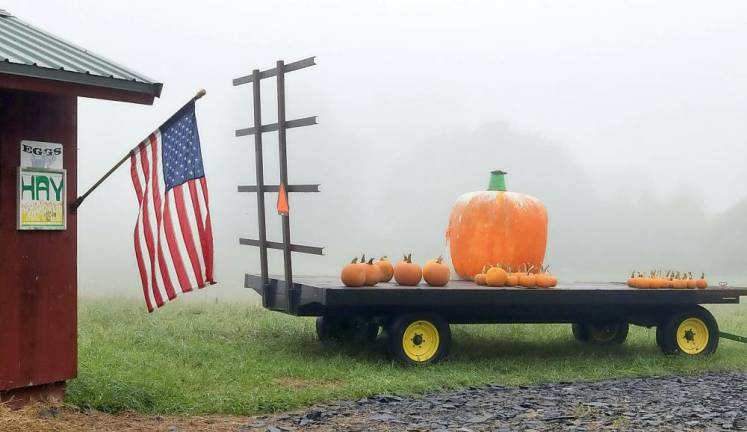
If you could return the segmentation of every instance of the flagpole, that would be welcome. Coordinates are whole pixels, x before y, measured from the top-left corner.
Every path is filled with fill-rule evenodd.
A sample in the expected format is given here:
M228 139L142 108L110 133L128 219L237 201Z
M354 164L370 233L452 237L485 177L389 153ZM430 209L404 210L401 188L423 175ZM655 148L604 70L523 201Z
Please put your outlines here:
M70 213L75 214L78 208L87 197L114 172L129 159L132 151L138 148L139 144L125 154L120 161L119 161L95 183L82 195L77 198L70 206L69 209ZM169 119L162 123L163 125L169 121L187 105L203 97L206 93L205 89L200 89L193 97L178 110Z

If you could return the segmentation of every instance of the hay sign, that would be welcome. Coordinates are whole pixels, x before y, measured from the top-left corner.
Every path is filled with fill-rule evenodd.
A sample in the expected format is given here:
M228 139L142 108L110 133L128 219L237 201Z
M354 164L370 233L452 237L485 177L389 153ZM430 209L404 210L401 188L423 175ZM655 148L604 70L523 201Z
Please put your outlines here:
M22 230L66 230L66 172L63 168L63 144L25 140L20 142L20 165L18 169L18 212L17 229Z

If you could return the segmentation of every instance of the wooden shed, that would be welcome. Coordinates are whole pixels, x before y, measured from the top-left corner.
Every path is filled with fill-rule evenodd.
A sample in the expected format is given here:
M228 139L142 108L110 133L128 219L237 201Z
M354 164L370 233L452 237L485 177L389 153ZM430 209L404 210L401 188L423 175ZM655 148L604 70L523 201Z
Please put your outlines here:
M67 210L76 197L77 159L77 98L84 97L151 105L161 91L161 84L28 24L0 9L0 237L1 241L0 254L0 400L25 400L31 397L62 398L65 381L77 376L77 228L75 215Z

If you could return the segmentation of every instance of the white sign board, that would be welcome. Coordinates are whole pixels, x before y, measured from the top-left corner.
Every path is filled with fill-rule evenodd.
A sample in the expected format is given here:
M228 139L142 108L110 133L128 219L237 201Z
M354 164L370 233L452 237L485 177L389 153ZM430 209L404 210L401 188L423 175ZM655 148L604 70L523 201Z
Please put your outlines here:
M20 167L25 168L31 167L35 168L52 169L63 169L63 148L62 144L27 140L22 140L20 147Z
M18 167L18 209L17 230L66 230L66 171L40 168L22 168Z

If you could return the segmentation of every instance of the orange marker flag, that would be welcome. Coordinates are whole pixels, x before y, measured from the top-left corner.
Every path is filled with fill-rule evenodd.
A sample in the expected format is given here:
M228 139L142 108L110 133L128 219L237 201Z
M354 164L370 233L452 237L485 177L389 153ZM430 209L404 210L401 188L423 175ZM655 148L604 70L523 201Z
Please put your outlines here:
M278 192L277 209L279 215L289 215L289 210L287 194L285 186L282 182L280 184Z

